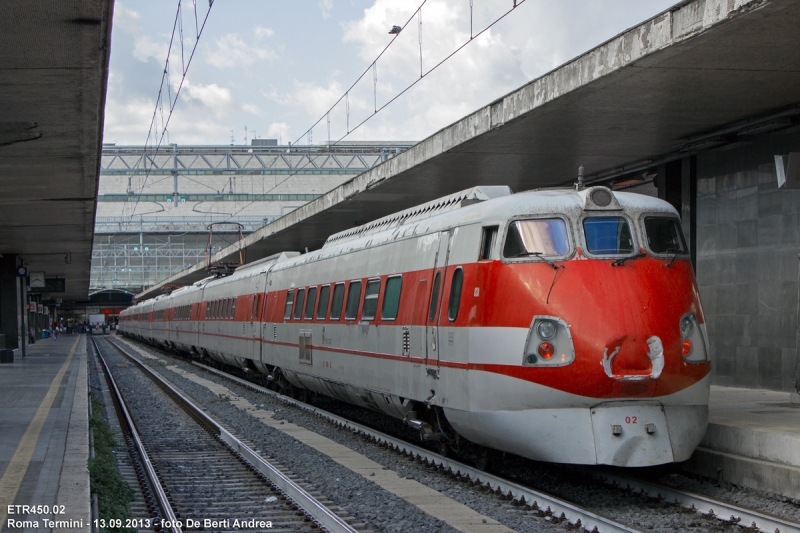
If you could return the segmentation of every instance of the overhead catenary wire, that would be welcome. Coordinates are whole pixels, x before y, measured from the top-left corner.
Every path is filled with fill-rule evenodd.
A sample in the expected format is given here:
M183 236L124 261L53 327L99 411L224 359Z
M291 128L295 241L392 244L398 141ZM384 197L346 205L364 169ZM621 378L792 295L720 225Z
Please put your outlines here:
M322 121L327 119L328 148L335 146L412 88L469 44L502 20L528 0L514 0L512 7L503 13L479 32L473 34L472 23L472 0L470 0L470 38L426 71L422 71L422 27L421 10L427 0L424 0L401 27L401 31L396 34L359 77L314 124L299 137L295 144ZM375 87L377 86L376 66L378 61L407 26L418 15L421 75L380 107L377 106L377 96L375 92L375 111L357 124L351 130L349 122L349 93L372 68ZM343 100L347 101L347 121L346 134L331 142L330 123L330 114ZM263 193L260 197L264 197L297 175L299 171L304 169L314 161L323 156L308 156L302 166L296 169L285 178ZM230 220L256 202L261 200L257 199L251 201L232 214Z
M200 26L197 26L197 5L196 0L192 0L196 25L196 32L194 44L187 60L185 61L183 32L182 9L182 0L178 0L176 12L159 90L145 145L143 161L145 166L145 176L139 192L140 197L147 184L151 166L147 165L148 158L155 164L154 158L158 155L159 150L167 132L167 128L176 106L178 98L186 80L187 73L195 54L201 36L209 17L214 0L209 0L209 7ZM182 64L181 77L173 99L172 93L170 69L170 60L176 32L181 46L181 60ZM167 118L164 118L163 100L165 80L167 85L167 97L169 102ZM157 142L152 155L148 156L147 147L151 140L157 137ZM130 217L134 217L139 201L138 197L131 210ZM161 117L161 127L157 126L159 113Z

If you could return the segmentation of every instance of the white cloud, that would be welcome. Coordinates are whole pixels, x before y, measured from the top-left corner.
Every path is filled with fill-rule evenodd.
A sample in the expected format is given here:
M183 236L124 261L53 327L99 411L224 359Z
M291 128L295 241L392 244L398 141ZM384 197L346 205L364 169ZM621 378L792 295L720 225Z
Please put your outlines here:
M258 26L254 29L254 33L257 39L268 38L274 36L274 31L270 28Z
M291 136L291 130L289 125L285 122L273 122L268 126L267 133L266 137L279 139L281 144L289 142L293 140Z
M252 64L258 60L265 59L272 59L277 56L274 51L264 48L260 48L247 44L236 34L228 34L216 39L215 44L215 49L207 55L206 61L218 68L240 68Z
M141 15L136 11L127 8L118 1L114 7L113 20L113 26L114 30L120 30L129 32L138 31L140 25Z
M215 83L206 85L200 84L195 85L190 83L188 79L184 83L183 91L187 100L197 100L210 110L219 110L228 107L232 104L233 100L231 92L228 88L221 87Z
M318 0L318 4L321 10L323 18L328 18L331 16L331 12L333 8L333 0Z
M242 111L252 115L259 116L263 114L261 110L257 105L248 103L241 106Z
M163 42L156 42L146 35L136 36L134 44L133 56L140 61L145 62L153 59L160 63L166 60L168 49L169 51L168 44Z

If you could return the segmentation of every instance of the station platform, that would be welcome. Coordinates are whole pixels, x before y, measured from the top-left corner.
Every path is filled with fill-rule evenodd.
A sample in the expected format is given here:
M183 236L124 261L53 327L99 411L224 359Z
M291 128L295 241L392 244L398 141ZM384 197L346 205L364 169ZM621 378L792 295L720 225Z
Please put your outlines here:
M0 365L0 476L0 512L2 532L29 532L90 531L90 489L87 463L89 455L87 351L85 335L60 335L57 340L43 339L30 346L28 357L22 358L16 349L14 362ZM42 511L26 512L21 508L9 510L9 506L48 506ZM8 519L27 523L9 527ZM59 506L58 514L53 513L54 506ZM54 528L49 520L59 521Z
M712 386L709 409L709 426L705 436L692 458L683 465L687 470L712 478L800 500L800 404L793 402L790 393L765 390L744 389Z

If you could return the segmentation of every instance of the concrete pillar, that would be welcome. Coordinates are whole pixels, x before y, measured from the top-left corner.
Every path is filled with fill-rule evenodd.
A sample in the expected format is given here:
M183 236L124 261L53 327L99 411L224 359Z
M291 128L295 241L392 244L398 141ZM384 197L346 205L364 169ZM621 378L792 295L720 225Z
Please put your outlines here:
M658 192L658 197L668 202L677 210L681 217L682 227L690 253L692 264L696 271L696 233L697 169L696 155L664 164L659 169L656 181Z
M0 335L4 335L5 346L0 346L0 348L17 349L18 345L17 300L17 293L18 279L16 275L17 259L15 255L9 254L5 254L0 260Z

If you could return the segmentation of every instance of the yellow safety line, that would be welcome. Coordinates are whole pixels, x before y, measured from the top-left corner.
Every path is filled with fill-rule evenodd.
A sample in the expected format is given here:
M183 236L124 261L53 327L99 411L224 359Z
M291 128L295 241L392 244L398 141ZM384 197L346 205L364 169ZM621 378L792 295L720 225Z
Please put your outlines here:
M78 337L72 347L66 360L53 380L47 393L41 402L33 418L21 439L15 452L0 481L0 502L4 502L0 509L0 527L6 523L7 515L7 504L16 504L15 499L32 457L41 430L49 414L50 409L54 401L64 375L71 361L81 337ZM27 504L32 502L23 502Z

